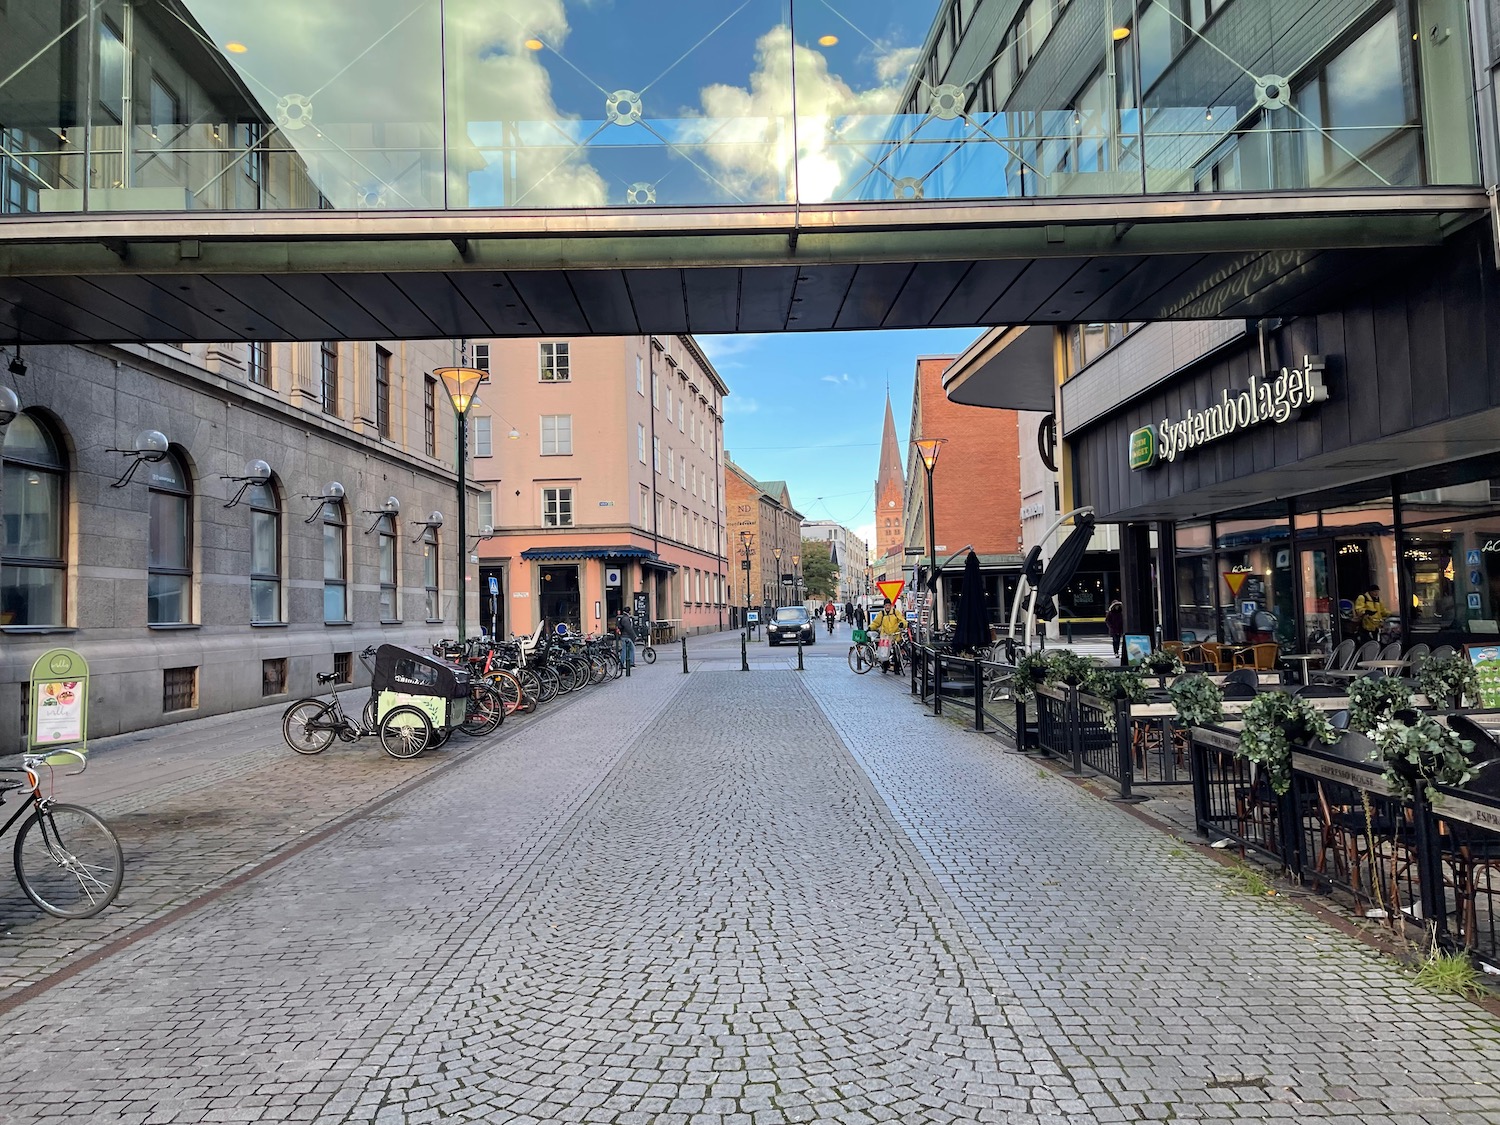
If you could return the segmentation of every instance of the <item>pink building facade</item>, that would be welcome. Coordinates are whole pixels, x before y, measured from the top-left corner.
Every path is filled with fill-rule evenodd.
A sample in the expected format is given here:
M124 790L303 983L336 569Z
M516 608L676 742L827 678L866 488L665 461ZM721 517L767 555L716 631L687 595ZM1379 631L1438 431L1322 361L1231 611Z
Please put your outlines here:
M670 623L676 632L701 633L726 627L728 567L725 555L723 400L729 391L691 336L635 336L471 340L471 361L491 374L470 414L471 465L480 492L476 527L493 526L493 536L479 541L479 604L485 631L529 634L542 619L594 633L607 629L621 608L642 606L651 621Z

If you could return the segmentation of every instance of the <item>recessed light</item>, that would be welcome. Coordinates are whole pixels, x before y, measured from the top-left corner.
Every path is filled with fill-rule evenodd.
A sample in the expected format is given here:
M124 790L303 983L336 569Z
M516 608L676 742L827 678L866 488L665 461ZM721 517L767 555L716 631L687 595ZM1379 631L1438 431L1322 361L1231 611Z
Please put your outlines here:
M231 41L224 44L224 49L233 54L242 54L247 52L248 48L244 43L237 41Z
M532 37L524 40L523 44L528 50L535 51L539 51L544 48L544 44L540 39Z
M821 36L817 42L824 47L830 47L835 45L840 41L836 35L829 34Z

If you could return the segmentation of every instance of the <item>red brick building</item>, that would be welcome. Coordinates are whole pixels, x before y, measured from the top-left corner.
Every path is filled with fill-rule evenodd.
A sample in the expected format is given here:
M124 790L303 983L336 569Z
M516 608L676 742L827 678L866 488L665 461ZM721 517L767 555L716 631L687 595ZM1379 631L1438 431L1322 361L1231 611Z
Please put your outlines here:
M942 387L942 377L954 356L918 358L910 430L912 441L930 437L944 439L933 474L933 504L936 538L935 555L942 572L940 621L948 621L967 551L959 554L945 567L950 557L969 544L980 557L992 621L998 622L1009 607L1021 561L1021 495L1018 414L1013 410L966 406L950 402ZM905 533L905 545L927 552L926 472L913 446L908 454Z

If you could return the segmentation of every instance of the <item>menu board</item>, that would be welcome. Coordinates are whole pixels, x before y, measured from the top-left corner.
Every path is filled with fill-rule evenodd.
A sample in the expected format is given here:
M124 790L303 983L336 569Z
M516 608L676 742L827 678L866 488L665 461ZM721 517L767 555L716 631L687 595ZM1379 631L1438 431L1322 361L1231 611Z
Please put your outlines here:
M1465 646L1468 655L1476 670L1480 705L1485 708L1500 708L1500 645L1481 645L1471 644Z
M35 731L33 745L54 745L81 742L84 736L84 690L81 681L60 681L40 682L34 683Z

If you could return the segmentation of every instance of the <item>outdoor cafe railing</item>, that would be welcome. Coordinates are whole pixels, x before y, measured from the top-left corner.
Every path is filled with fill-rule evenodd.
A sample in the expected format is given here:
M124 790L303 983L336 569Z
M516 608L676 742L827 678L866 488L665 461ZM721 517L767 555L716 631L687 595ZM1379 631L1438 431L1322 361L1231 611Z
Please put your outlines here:
M956 705L977 731L992 731L1002 735L1013 747L1022 748L1028 733L1027 709L1024 703L1015 701L1009 687L1014 671L1014 665L951 654L941 646L916 645L911 663L911 693L923 706L931 704L934 716L943 714L945 702L951 711Z
M1432 804L1420 787L1411 798L1401 796L1388 784L1379 765L1369 760L1372 742L1353 732L1331 747L1294 747L1288 793L1275 794L1265 775L1238 754L1238 733L1221 727L1194 727L1189 736L1193 763L1195 816L1199 830L1270 858L1301 883L1348 896L1367 917L1388 919L1393 928L1404 924L1448 947L1465 949L1500 967L1500 799L1468 790L1440 787Z

